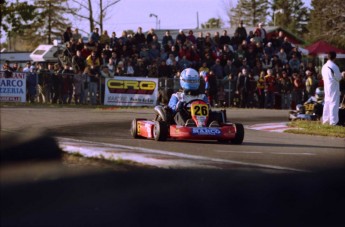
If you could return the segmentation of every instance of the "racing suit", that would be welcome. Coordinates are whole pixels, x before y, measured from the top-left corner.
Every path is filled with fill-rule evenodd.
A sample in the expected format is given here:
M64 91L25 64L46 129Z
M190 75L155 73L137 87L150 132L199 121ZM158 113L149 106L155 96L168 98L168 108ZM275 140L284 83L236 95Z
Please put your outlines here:
M197 94L181 92L177 92L173 94L172 95L168 104L173 113L176 124L180 125L184 125L187 120L188 120L189 116L189 114L185 112L182 108L184 104L189 102L193 100L199 99L204 101L208 104L209 104L208 97L204 94Z
M339 82L341 79L341 74L339 68L333 61L329 60L323 65L322 70L322 76L324 83L324 93L325 93L323 113L322 119L322 123L324 124L328 122L331 125L335 125L338 123L339 119L339 113L340 93Z

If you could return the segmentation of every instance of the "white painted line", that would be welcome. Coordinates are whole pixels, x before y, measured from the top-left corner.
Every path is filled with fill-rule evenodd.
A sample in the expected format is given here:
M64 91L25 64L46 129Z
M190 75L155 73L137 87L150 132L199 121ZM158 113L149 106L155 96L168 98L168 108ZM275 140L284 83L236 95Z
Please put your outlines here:
M175 157L183 159L181 160L175 160L174 166L178 165L186 161L192 160L196 161L204 161L208 164L212 162L220 164L235 164L249 167L264 168L277 170L281 170L303 172L307 172L307 170L291 168L287 167L271 165L259 164L230 160L221 159L217 158L212 158L201 156L168 151L158 150L146 148L113 144L105 143L92 142L80 140L65 138L57 138L59 144L62 149L67 152L75 153L79 153L87 157L97 157L104 156L105 159L107 157L103 154L110 151L109 148L116 149L126 149L125 153L128 152L133 152L138 155L139 155L138 160L142 159L142 154L139 154L138 151L147 154L157 154L161 155ZM120 156L122 153L117 153L117 157L123 159L127 155ZM84 147L90 146L95 147L91 149L87 149ZM188 163L193 165L194 161L191 161ZM71 143L77 143L73 146L71 146ZM134 159L137 160L136 156ZM156 161L151 161L154 163ZM145 163L149 165L149 163Z
M224 153L228 153L245 154L265 154L282 155L296 155L309 156L313 156L317 154L311 153L304 153L306 152L300 153L288 153L284 152L286 153L272 152L267 152L269 153L254 151L239 151L223 150L215 150L215 152Z
M215 150L215 152L224 153L232 153L247 154L261 154L264 152L250 151L239 151L223 150Z
M280 153L272 152L269 154L280 155L296 155L309 156L313 156L317 154L312 153Z

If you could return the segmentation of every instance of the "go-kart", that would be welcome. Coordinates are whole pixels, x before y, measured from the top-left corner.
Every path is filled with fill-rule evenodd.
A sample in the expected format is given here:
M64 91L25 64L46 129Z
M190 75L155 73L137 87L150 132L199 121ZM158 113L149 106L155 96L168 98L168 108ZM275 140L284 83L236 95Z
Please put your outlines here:
M188 112L190 118L185 125L180 125L176 124L172 111L168 106L163 106L159 105L154 108L155 116L154 120L140 119L137 118L132 121L131 128L131 133L134 138L146 138L153 139L157 141L166 141L168 138L182 140L216 140L221 143L242 144L244 137L244 128L242 124L238 123L233 123L227 122L226 112L225 110L215 111L211 111L208 104L205 101L197 99L184 104L183 110ZM216 121L210 121L210 114Z
M322 116L323 106L323 105L317 102L313 102L309 103L305 103L304 105L300 104L296 106L296 110L293 110L289 111L289 121L301 120L316 121L320 120Z

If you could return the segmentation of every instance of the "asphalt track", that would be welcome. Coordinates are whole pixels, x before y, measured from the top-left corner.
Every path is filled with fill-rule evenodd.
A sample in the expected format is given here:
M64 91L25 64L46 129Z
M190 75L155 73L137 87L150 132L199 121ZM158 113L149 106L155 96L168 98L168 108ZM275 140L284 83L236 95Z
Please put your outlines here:
M47 108L16 108L9 107L0 109L1 119L1 169L0 173L1 205L1 226L181 226L344 226L345 181L344 166L345 160L344 139L315 136L307 136L250 129L257 128L261 124L287 122L287 111L272 110L228 109L228 120L242 123L246 126L244 143L240 145L221 144L211 141L198 142L192 141L185 142L175 141L158 142L150 140L131 138L129 131L131 120L136 117L152 119L153 115L152 109L129 109ZM66 169L60 164L61 148L67 151L112 158L126 158L153 165L159 168L145 168L132 171L122 172Z
M288 111L280 110L238 109L227 109L227 116L229 121L242 123L245 127L245 138L242 145L220 144L215 141L170 141L160 142L144 139L133 139L129 132L132 119L137 118L151 119L154 117L152 108L136 109L107 108L101 109L67 108L1 108L1 126L2 134L12 132L19 132L26 128L44 130L58 139L60 145L65 151L81 153L86 156L100 156L115 159L126 159L164 168L214 168L221 169L244 168L274 171L304 171L308 172L323 169L343 167L345 162L345 140L339 138L303 135L299 135L281 132L281 122L287 122ZM268 127L261 128L258 126L269 123ZM274 129L273 124L277 124L278 128Z

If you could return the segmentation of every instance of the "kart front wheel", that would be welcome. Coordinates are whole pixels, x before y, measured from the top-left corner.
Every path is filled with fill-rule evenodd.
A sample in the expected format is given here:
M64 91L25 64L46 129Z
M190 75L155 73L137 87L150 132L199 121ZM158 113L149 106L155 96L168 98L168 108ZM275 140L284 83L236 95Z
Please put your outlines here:
M166 141L168 136L168 126L166 122L162 121L155 121L154 123L153 136L156 141Z
M231 143L234 144L242 144L244 139L244 127L243 125L239 123L235 123L236 131L235 138L231 140Z
M134 118L131 124L131 134L133 138L139 138L138 134L138 130L137 126L138 128L138 123L136 123L140 120L147 120L145 119L139 119L135 118L135 120Z

